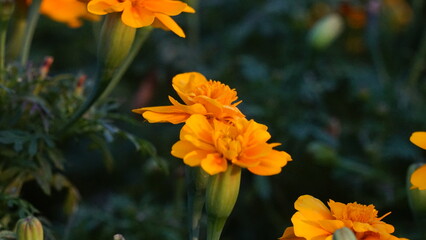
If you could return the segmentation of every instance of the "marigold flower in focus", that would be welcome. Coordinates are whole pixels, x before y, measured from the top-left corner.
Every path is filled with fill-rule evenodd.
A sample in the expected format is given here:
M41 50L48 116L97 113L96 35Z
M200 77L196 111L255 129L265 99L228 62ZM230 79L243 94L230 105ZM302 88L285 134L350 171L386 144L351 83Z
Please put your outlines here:
M190 166L201 166L202 169L211 175L226 171L228 164L233 164L243 168L247 168L251 172L258 175L271 175L278 174L291 158L286 152L272 149L280 144L274 143L271 144L267 143L271 136L267 131L267 127L252 120L249 121L244 118L238 118L229 123L222 122L215 119L211 122L203 115L196 114L191 116L181 130L180 135L180 141L174 144L172 148L171 154L176 157L183 159L184 163Z
M238 99L236 91L228 86L217 81L207 80L202 74L195 72L177 74L172 81L173 87L185 104L181 104L173 98L169 96L172 105L170 106L146 107L132 110L134 112L140 114L151 123L164 122L169 122L175 124L185 122L192 114L199 114L207 116L210 119L216 119L226 121L244 116L236 106L241 102L235 102Z
M280 240L332 240L333 233L340 228L346 227L352 230L358 240L397 240L406 238L398 238L392 235L395 227L382 221L383 218L390 214L390 212L378 218L378 212L373 205L365 205L354 203L345 204L331 200L328 203L329 209L319 200L309 195L303 195L296 200L295 205L296 212L291 219L293 226L286 229Z
M413 190L414 189L418 188L420 190L426 190L426 164L419 168L415 171L413 173L410 180L412 185ZM410 140L412 143L421 148L426 150L426 132L422 132L418 131L420 132L415 132L411 135Z
M87 11L87 3L82 1L74 0L42 0L40 8L40 13L45 15L58 22L66 23L69 27L74 28L80 27L83 24L82 19L90 20L95 21L99 20L99 16L92 14ZM27 4L31 4L32 0L27 0Z
M94 14L103 15L114 12L122 12L121 18L124 24L134 28L146 27L150 25L172 31L180 37L186 37L183 31L179 26L170 16L176 16L183 12L195 13L195 10L183 2L172 0L91 0L87 6L88 11Z

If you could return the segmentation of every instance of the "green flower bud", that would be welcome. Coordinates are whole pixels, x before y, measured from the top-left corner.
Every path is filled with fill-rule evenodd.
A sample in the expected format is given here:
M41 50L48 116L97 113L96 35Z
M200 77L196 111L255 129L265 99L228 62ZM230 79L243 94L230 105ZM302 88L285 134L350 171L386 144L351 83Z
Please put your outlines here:
M414 171L419 167L423 165L423 164L416 163L409 166L407 177L407 182L406 180L407 185L406 189L410 207L413 214L416 217L418 221L421 221L426 223L426 190L413 189L411 186L412 185L410 181L411 176Z
M124 236L120 234L116 234L113 236L113 240L125 240Z
M241 176L241 168L235 165L229 165L226 171L212 176L210 176L207 186L206 195L206 211L208 216L207 235L207 240L219 240L223 228L227 218L228 218L232 211L236 202L238 196Z
M0 0L0 22L5 22L7 23L11 17L14 11L15 1L11 0Z
M43 240L43 228L41 223L36 217L30 216L29 217L21 219L17 222L16 227L17 240Z
M316 23L309 32L308 41L312 47L320 50L325 48L329 46L341 33L343 29L343 19L339 14L335 13L330 14L325 16Z
M135 37L136 29L128 26L122 23L121 19L121 15L118 13L112 13L107 15L101 30L98 54L99 61L101 62L103 68L115 70L123 61L128 54L130 50L133 43Z
M335 231L332 238L334 240L357 240L354 234L349 228L345 227L344 227Z

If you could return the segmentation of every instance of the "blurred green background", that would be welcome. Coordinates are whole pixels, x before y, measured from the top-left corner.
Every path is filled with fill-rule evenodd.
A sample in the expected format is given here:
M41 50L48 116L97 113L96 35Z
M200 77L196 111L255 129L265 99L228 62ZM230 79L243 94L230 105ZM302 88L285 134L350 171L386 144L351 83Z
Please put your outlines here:
M240 107L248 118L267 125L272 136L271 142L283 143L278 149L288 152L295 159L284 168L281 174L270 177L258 177L244 170L240 194L235 208L225 227L222 240L238 239L253 240L279 238L286 227L291 225L290 218L295 211L292 203L301 195L309 194L325 202L329 199L345 203L354 202L375 205L381 215L393 211L384 221L395 226L397 236L420 240L420 226L416 225L407 201L406 170L411 163L425 161L426 153L409 142L409 136L414 131L426 130L426 85L425 78L426 32L425 28L426 8L423 0L356 0L349 1L276 0L190 0L189 4L197 10L197 14L185 14L175 17L187 34L187 39L180 38L169 32L155 30L112 95L121 102L120 113L134 117L137 124L116 122L122 127L144 138L155 146L161 158L155 159L137 153L130 143L117 138L111 145L113 162L104 161L104 156L90 147L85 139L76 139L65 144L66 154L66 174L80 190L82 201L76 213L66 217L61 208L65 200L64 192L53 192L51 196L46 196L34 185L25 185L23 197L34 204L51 223L52 235L60 239L110 239L113 234L121 233L128 239L187 239L186 224L186 204L185 167L181 160L170 156L171 145L177 141L180 127L169 124L149 124L130 110L145 106L168 105L167 95L177 97L171 86L171 78L178 73L193 71L201 72L208 78L220 81L236 89L242 102ZM34 38L31 58L34 63L41 62L45 55L55 58L50 74L66 73L85 74L92 79L96 65L95 24L86 22L82 28L72 29L42 16ZM333 14L339 16L336 24L317 24Z

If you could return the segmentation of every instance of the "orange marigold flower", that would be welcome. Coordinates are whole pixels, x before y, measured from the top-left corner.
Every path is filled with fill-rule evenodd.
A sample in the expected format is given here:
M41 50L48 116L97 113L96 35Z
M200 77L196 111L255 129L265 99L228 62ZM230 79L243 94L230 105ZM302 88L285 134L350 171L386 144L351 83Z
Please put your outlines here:
M228 164L234 164L242 168L246 168L253 173L259 175L273 175L281 172L281 168L287 164L291 159L290 155L283 151L274 150L273 147L280 145L276 143L271 144L267 143L271 136L267 131L267 127L254 121L243 118L234 119L231 123L227 123L216 120L210 121L204 115L196 114L191 116L181 130L180 135L180 141L174 144L172 148L171 154L176 157L183 159L184 163L190 166L201 166L202 169L211 175L226 171Z
M319 200L309 195L303 195L298 198L294 204L297 211L292 218L293 227L287 228L280 240L332 240L333 233L340 228L346 227L352 230L358 240L401 240L406 238L398 238L392 235L395 227L382 221L383 218L390 214L389 212L381 217L377 216L378 212L373 205L365 205L354 203L345 204L331 200L328 201L329 209Z
M133 28L137 28L149 26L160 27L166 30L170 30L181 37L186 37L183 31L179 26L170 16L176 16L183 12L195 13L195 10L186 4L180 1L170 0L91 0L88 4L87 8L92 14L103 15L114 12L122 12L121 16L123 23Z
M90 20L95 21L99 20L99 16L93 15L87 11L86 3L76 0L42 0L40 8L40 13L45 15L58 22L65 23L72 28L76 28L82 26L82 19ZM32 0L27 0L27 4L31 4Z
M420 190L426 190L426 164L419 168L415 171L413 173L410 180L412 185L413 190L414 189L418 188ZM410 140L411 142L421 148L426 150L426 132L415 132L411 135Z
M184 122L193 114L199 114L204 115L211 119L213 118L226 121L238 117L245 117L236 106L241 102L235 102L238 98L235 90L226 85L216 81L208 80L201 74L196 72L177 74L172 81L173 87L185 104L181 104L173 98L169 96L169 99L173 106L146 107L132 110L134 112L140 114L151 123L162 122L169 122L175 124Z

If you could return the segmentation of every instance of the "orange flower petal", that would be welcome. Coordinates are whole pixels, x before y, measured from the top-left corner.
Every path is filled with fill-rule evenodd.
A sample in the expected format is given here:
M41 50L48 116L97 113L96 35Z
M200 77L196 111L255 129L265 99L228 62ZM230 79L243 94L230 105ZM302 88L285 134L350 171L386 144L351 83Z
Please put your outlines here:
M293 227L289 227L287 228L286 228L283 234L279 239L280 240L306 240L305 238L297 237L294 233L294 229Z
M201 165L204 171L211 175L213 175L221 172L225 172L227 168L227 163L226 159L224 159L218 154L208 154L206 158L202 160Z
M197 166L199 166L202 162L202 161L208 157L208 155L205 151L199 150L195 150L185 155L185 156L183 159L185 164L186 164L192 167Z
M176 34L177 35L183 38L185 38L185 35L183 31L180 27L170 16L160 13L154 13L155 17L166 27ZM149 24L148 25L152 24L152 22Z
M151 25L154 21L155 17L155 15L151 12L142 7L130 5L126 5L124 9L121 17L123 22L124 23L129 26L134 28L138 28L147 26Z
M413 186L411 187L414 189L418 188L420 190L426 190L426 164L425 164L412 173L410 181Z
M172 147L171 154L176 157L178 158L182 158L182 159L189 153L195 150L197 150L196 149L192 143L185 141L177 141Z
M174 16L179 14L184 11L187 7L187 4L179 1L165 0L147 0L145 1L144 2L144 8L145 6L147 10L157 13L162 13L170 16Z
M291 219L292 222L294 227L294 232L296 236L302 236L307 239L324 239L328 236L332 235L333 234L323 229L316 223L312 221L308 221L300 212L296 212Z
M169 122L175 124L181 123L185 121L190 115L187 113L182 111L174 106L161 106L157 107L149 107L145 108L133 109L132 111L136 113L142 114L143 117L151 123L165 122Z
M116 0L91 0L87 5L87 10L91 13L99 15L103 15L114 12L120 12L124 10L125 5L130 3L127 1L123 2Z
M418 131L420 132L415 132L411 134L410 140L413 144L417 145L417 146L426 150L426 132L424 132Z
M337 230L341 228L345 227L345 225L342 221L338 220L322 220L318 221L319 226L323 229L328 232L333 233Z
M332 216L330 211L320 200L313 197L309 195L301 195L296 201L294 205L296 210L297 210L306 218L313 221L318 220L328 220L333 219L333 216Z
M269 155L259 159L261 161L260 162L257 166L253 167L249 167L248 170L255 174L265 176L274 175L280 173L283 166L285 166L288 161L291 161L291 158L289 154L285 152L281 151L272 150Z
M169 99L171 103L181 111L190 114L200 114L204 115L207 114L207 111L203 105L199 103L197 103L190 105L185 105L181 104L173 98L169 96Z
M178 94L180 98L184 101L184 103L189 105L194 103L189 99L187 95L193 91L197 86L207 83L207 80L205 76L197 72L187 72L189 73L184 73L176 75L172 80L172 85L174 89Z
M195 114L190 117L186 122L186 123L185 127L189 129L192 135L202 141L209 144L214 145L212 134L214 131L211 125L203 115Z
M194 9L188 5L187 5L183 11L184 12L191 13L195 13L196 12L195 9Z

